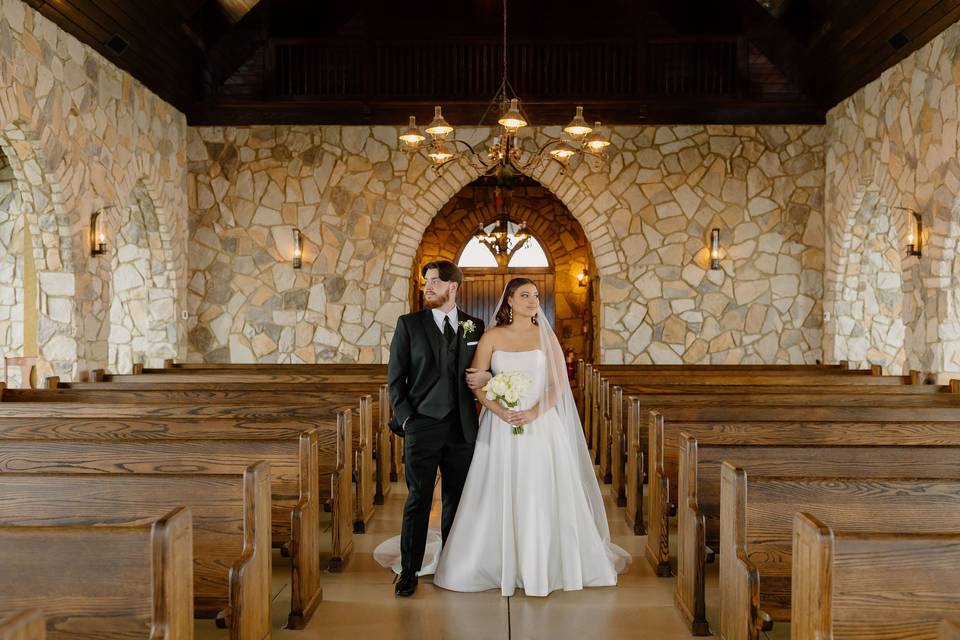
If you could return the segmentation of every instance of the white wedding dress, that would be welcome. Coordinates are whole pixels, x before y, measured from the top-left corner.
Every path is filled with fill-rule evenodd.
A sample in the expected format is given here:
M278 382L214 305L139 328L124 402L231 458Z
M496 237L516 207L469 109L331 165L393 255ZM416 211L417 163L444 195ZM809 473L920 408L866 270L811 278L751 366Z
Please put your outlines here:
M600 491L578 419L575 425L563 420L553 407L515 436L512 426L490 411L482 412L475 450L455 519L446 545L441 551L439 531L431 529L420 575L435 573L434 585L464 593L498 588L504 596L511 596L518 587L529 596L545 596L556 590L571 591L593 586L612 586L632 560L627 552L611 542ZM521 408L530 408L539 402L547 369L546 354L540 349L523 352L494 351L491 364L493 372L522 371L533 381L530 396L521 398ZM378 563L400 572L399 535L380 545L374 553Z

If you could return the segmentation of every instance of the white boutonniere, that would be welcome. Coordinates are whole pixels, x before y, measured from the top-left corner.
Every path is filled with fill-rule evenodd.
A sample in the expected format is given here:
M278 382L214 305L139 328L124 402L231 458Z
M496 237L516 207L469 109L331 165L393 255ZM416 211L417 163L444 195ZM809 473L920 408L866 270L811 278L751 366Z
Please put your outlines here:
M475 323L471 320L465 320L458 323L463 331L465 338L475 331L476 327Z

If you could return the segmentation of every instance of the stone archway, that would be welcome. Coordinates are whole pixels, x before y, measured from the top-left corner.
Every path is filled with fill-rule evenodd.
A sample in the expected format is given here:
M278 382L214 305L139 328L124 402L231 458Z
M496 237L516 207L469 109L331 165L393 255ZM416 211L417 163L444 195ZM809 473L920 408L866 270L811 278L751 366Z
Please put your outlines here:
M9 122L0 129L0 153L4 158L4 172L9 191L0 215L0 251L4 252L0 269L9 288L2 294L6 302L12 297L12 304L1 304L8 312L9 323L3 329L3 342L0 346L6 355L23 355L25 346L40 356L38 376L53 374L70 378L77 373L77 344L74 332L74 299L76 287L74 275L65 270L72 265L71 248L61 244L62 238L71 236L63 220L60 202L61 192L44 169L47 165L39 148L39 143L23 123Z
M541 244L549 260L550 303L555 316L554 327L565 349L573 350L575 357L595 358L593 346L598 329L593 322L593 300L588 287L581 286L577 276L585 270L593 272L590 248L583 228L556 196L538 184L531 181L513 186L505 203L507 215L513 220L524 221L530 234ZM489 222L501 214L494 201L494 187L476 182L467 186L442 207L424 232L410 276L411 292L410 304L412 308L419 292L421 266L428 261L442 259L456 262L460 252L473 236L478 226ZM490 286L488 275L478 286Z
M854 199L854 205L846 222L836 262L837 279L831 290L831 307L835 316L829 324L831 337L834 342L834 357L839 360L846 360L855 368L866 368L874 364L880 365L889 373L902 374L907 364L905 344L907 329L904 319L904 271L900 252L901 238L905 225L903 213L890 207L876 187L865 190Z
M177 357L177 324L175 316L175 282L166 250L170 243L162 234L160 213L155 200L141 179L131 189L127 206L121 210L109 208L107 222L112 240L109 264L109 285L107 293L108 315L104 323L107 331L107 360L109 371L117 373L128 373L137 362L150 366L161 366L164 359Z
M593 260L591 276L593 280L595 324L599 338L595 343L593 356L607 359L603 349L604 331L604 317L609 314L620 319L626 310L613 309L613 305L630 306L630 290L636 288L623 278L620 268L625 262L622 248L615 240L616 235L612 219L617 216L631 218L629 206L609 189L610 179L606 173L592 171L584 162L564 173L556 162L545 162L533 168L529 176L561 202L583 229ZM477 170L466 164L455 164L446 168L438 175L421 156L413 156L405 170L405 182L410 188L399 202L402 208L396 223L396 236L401 240L390 247L386 260L387 272L384 282L389 285L395 307L410 308L406 297L397 295L400 285L409 282L423 235L438 212L465 187L479 177ZM489 130L477 129L473 137L482 140L491 134ZM583 182L589 175L593 189L588 191ZM545 141L543 131L537 135ZM645 307L637 324L646 312ZM641 313L639 308L631 313Z

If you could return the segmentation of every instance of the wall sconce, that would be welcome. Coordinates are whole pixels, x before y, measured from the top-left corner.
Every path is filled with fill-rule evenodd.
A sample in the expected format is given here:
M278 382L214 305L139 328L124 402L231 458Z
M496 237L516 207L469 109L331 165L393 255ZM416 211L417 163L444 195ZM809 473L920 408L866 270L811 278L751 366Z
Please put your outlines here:
M294 248L294 255L292 265L294 269L300 269L302 266L302 257L303 243L302 234L299 228L293 228Z
M716 270L720 269L720 232L719 228L714 228L711 230L710 241L710 270Z
M907 210L912 214L912 219L908 221L909 228L907 242L907 249L908 255L920 257L922 255L923 233L922 219L920 214L914 211Z
M578 286L581 287L586 287L588 283L589 276L589 272L587 268L584 268L581 272L577 274Z
M102 213L104 209L99 209L91 214L90 223L90 250L91 256L96 256L106 254L105 232Z

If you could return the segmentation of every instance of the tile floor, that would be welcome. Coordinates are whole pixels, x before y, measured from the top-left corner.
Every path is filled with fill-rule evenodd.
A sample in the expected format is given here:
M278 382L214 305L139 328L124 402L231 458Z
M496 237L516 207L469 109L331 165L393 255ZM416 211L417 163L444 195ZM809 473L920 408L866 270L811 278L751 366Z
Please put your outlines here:
M557 640L576 639L687 640L691 637L673 603L673 578L657 578L641 554L645 538L634 536L625 522L622 510L607 500L607 510L613 540L635 556L629 572L621 576L618 587L589 589L581 592L556 592L543 599L518 595L506 599L496 591L473 594L454 593L434 587L429 578L421 579L416 596L403 600L393 595L393 574L375 563L371 551L383 540L399 532L406 491L402 484L394 484L385 504L378 509L365 534L355 536L355 551L342 574L324 573L324 599L305 631L283 630L290 597L288 561L274 553L274 637L283 640L357 639L364 640ZM216 629L211 621L196 622L197 640L228 640L227 631ZM708 618L717 622L716 563L708 577ZM436 501L433 516L438 521L440 503Z

